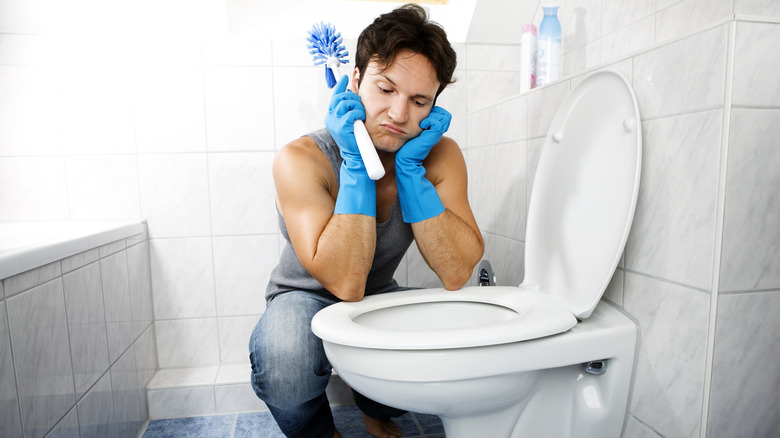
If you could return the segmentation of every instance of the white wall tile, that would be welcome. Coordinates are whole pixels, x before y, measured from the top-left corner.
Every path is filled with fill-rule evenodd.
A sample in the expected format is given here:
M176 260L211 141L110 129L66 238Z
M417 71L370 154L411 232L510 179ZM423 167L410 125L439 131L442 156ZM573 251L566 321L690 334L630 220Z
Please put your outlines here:
M780 435L780 425L773 416L780 404L780 395L776 389L780 378L780 371L776 365L777 353L780 349L780 321L776 316L780 310L780 291L761 293L723 295L719 297L712 377L712 386L706 436L715 438L739 436L768 437ZM745 363L746 367L734 366Z
M207 237L198 238L157 239L150 241L151 267L153 291L154 312L156 321L167 319L215 316L214 277L211 239Z
M111 383L111 378L110 373L105 373L81 400L78 402L77 409L80 425L81 437L96 438L110 436L115 436L116 428Z
M246 383L236 385L218 385L214 387L217 413L232 413L244 411L267 411L268 407L257 396L250 385ZM248 376L249 371L245 372Z
M131 77L126 67L95 64L62 66L59 70L59 90L62 124L62 138L64 151L71 154L78 153L91 153L114 154L135 152L135 139L132 106L132 96L130 86Z
M122 251L100 260L100 266L109 350L110 363L114 363L133 342L132 308L130 295L127 260L126 252Z
M105 316L100 265L96 262L65 275L62 279L68 320L68 329L73 366L76 394L77 398L82 396L103 374L109 367L109 361L106 320Z
M325 127L324 122L332 94L332 90L328 88L322 70L314 67L291 67L275 66L273 72L274 111L275 117L274 123L275 143L277 149L290 142L308 133ZM342 69L342 74L348 74L347 69Z
M469 155L469 199L477 224L483 232L495 233L499 204L496 199L496 167L498 163L495 146L487 146L470 150Z
M68 339L67 322L62 282L59 278L7 300L7 309L21 409L22 424L25 436L32 437L41 437L63 417L75 402L73 373Z
M62 157L15 157L13 158L0 158L0 187L4 188L0 192L0 221L11 221L60 220L69 218L67 192L64 182L66 178L64 161Z
M209 171L210 203L212 222L212 231L214 235L276 233L278 229L275 204L276 195L272 172L273 152L255 153L209 154Z
M443 287L442 282L431 268L425 262L416 245L413 242L404 258L407 260L408 272L408 287L423 288L432 288Z
M546 136L553 119L559 108L570 91L570 85L569 81L563 81L550 84L528 95L527 124L528 134L528 138Z
M174 418L188 416L194 416L207 415L216 413L214 394L214 388L210 386L208 387L202 387L158 390L148 391L148 397L150 410L149 415L151 419L159 419Z
M736 43L734 57L733 105L756 106L777 106L780 101L780 83L777 79L777 71L773 67L780 58L780 24L738 22L736 32Z
M655 0L639 0L628 2L617 0L603 0L601 6L602 19L601 32L605 35L632 24L645 18L655 13Z
M516 72L490 71L468 71L466 75L468 87L467 107L468 111L475 111L486 107L521 93L520 80L520 75Z
M135 155L119 155L117 156L87 156L67 157L65 160L70 213L71 219L105 219L138 218L141 214L138 186L138 172L137 159Z
M46 438L68 438L76 436L79 434L79 424L76 410L72 409L67 413L63 419L58 422L55 426L46 436Z
M601 59L602 63L608 62L620 59L627 55L642 49L652 46L654 39L654 18L651 16L635 22L628 26L619 29L612 33L605 35L601 41Z
M219 151L274 150L272 135L274 126L274 98L272 82L272 69L268 67L215 67L207 66L204 70L204 88L206 107L206 128L208 151Z
M780 4L774 0L734 0L734 14L741 14L765 16L775 17L780 16Z
M11 349L10 336L7 323L6 312L6 304L4 301L0 303L0 406L4 407L0 411L0 436L18 438L22 437L21 419L19 409L13 359L11 355Z
M455 74L456 82L447 86L437 98L436 105L445 109L451 113L452 117L451 125L445 135L451 138L457 142L462 149L468 147L467 125L467 88L468 80L465 70L456 70Z
M632 84L639 104L639 109L643 120L722 107L724 101L726 54L727 26L719 27L644 53L634 58L634 67Z
M660 10L656 15L656 25L655 38L657 43L688 35L703 27L720 19L726 18L732 14L732 0L683 0L666 9Z
M55 47L54 38L49 35L7 34L2 34L0 37L0 65L49 65L52 59L55 59Z
M717 202L716 188L719 176L722 120L721 110L678 117L661 119L643 123L643 152L642 173L635 215L626 249L626 268L706 290L711 286L715 240L715 222Z
M248 347L250 336L259 319L259 315L251 315L247 316L242 316L222 317L218 318L220 350L220 363L234 363L247 361L249 353Z
M780 246L780 170L780 151L777 146L780 133L780 110L734 109L732 113L732 126L730 132L723 232L723 243L720 287L721 291L736 291L780 288L780 258L777 253Z
M209 235L211 231L207 162L206 154L164 154L162 155L142 155L138 156L140 194L142 215L147 219L150 237L200 236Z
M502 144L496 147L496 161L493 167L493 172L495 176L495 193L492 197L496 211L496 223L495 230L497 234L516 240L525 240L526 210L526 195L527 191L526 182L526 149L527 141Z
M633 393L630 403L630 413L645 424L649 424L663 436L688 437L698 437L704 383L710 295L632 273L625 273L625 283L624 308L639 322L640 339Z
M231 316L263 313L265 308L265 292L271 271L278 263L279 259L278 240L275 234L265 236L213 237L217 312L218 316Z
M208 66L236 66L241 65L245 66L249 65L256 66L270 66L273 64L272 53L272 41L268 38L246 35L231 34L207 39L203 42L204 64Z
M133 96L136 144L139 152L197 152L206 150L205 107L203 93L203 71L201 66L152 66L140 65L134 72Z
M562 47L562 53L568 52L585 44L597 40L601 34L602 22L602 4L601 0L563 0L557 14L561 25ZM543 14L541 7L543 3L539 8L536 25L540 27Z
M155 327L153 323L136 341L135 346L139 386L144 390L154 375L158 368L157 359L157 348ZM143 398L145 402L146 397L144 394Z
M156 320L156 327L159 364L160 368L176 368L199 367L219 364L220 361L216 318L195 318L193 319L163 320ZM155 404L151 402L152 392L149 392L150 406Z
M0 156L43 155L57 154L62 152L62 136L56 75L50 66L0 66Z
M141 411L141 390L138 382L135 355L135 346L131 346L114 364L110 370L114 412L117 436L131 437L138 433L147 417L145 412Z
M491 247L490 253L483 256L483 259L488 259L493 267L497 285L506 286L518 286L522 281L524 277L524 244L519 241L496 235L492 235L489 240Z
M519 73L520 69L520 44L504 45L469 44L465 46L467 62L463 63L461 59L459 65L470 71L489 71L494 72L498 71Z
M151 269L150 262L149 245L148 240L144 242L128 247L126 252L127 256L130 294L132 310L133 330L133 335L134 339L141 335L153 321L154 317L153 308L153 298L151 280Z

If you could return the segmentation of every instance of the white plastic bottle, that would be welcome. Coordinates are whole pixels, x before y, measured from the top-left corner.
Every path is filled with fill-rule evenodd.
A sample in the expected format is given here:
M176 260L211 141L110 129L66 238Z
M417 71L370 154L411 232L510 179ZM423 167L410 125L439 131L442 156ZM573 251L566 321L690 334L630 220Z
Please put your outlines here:
M526 24L522 26L521 45L521 63L520 67L521 83L521 92L528 91L536 86L536 66L537 44L537 29L535 25L531 24Z
M558 6L543 6L544 16L539 27L537 61L537 76L536 81L539 86L552 82L560 77L561 45L561 27L557 16Z

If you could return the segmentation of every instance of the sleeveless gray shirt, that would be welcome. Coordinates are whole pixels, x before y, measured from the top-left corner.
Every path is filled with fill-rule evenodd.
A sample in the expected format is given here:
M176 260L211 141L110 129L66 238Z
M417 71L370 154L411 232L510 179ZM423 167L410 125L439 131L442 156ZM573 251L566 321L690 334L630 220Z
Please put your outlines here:
M403 222L399 200L397 196L392 205L388 221L376 224L376 248L372 266L368 275L366 287L366 295L380 293L397 286L393 276L405 253L413 240L411 225ZM295 290L300 290L323 294L331 295L300 263L292 247L284 219L277 211L280 230L285 240L285 245L282 251L279 264L275 267L271 274L265 297L268 302L278 294ZM325 128L307 135L314 140L332 165L337 181L340 179L340 167L342 160L338 146Z

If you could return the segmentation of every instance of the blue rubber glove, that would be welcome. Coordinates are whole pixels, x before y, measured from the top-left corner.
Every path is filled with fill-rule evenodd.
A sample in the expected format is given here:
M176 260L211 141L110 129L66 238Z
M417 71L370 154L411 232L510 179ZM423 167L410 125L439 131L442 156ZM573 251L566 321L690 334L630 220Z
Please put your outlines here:
M406 223L416 223L436 216L442 213L445 209L432 183L425 176L426 171L422 165L422 161L426 158L433 146L437 144L448 129L451 121L451 116L449 112L440 107L436 106L419 125L423 130L420 135L408 141L396 154L396 178L403 219Z
M376 217L376 192L375 183L368 175L359 151L354 132L354 124L357 119L365 120L365 110L358 95L346 89L349 77L345 74L335 86L325 123L327 128L339 147L343 161L340 168L340 179L334 214L361 214Z

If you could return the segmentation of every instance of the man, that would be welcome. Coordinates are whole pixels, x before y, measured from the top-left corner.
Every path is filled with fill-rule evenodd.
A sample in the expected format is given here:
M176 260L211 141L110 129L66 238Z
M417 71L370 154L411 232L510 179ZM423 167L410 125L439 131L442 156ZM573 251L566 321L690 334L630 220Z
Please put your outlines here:
M449 126L451 114L434 104L440 92L451 82L457 58L443 31L418 5L406 5L377 18L358 38L355 69L351 77L343 76L334 89L324 129L294 140L279 151L273 166L281 231L287 240L279 265L273 270L266 294L268 306L250 337L251 384L258 396L266 403L282 431L289 437L338 437L325 392L331 369L320 340L311 332L310 323L316 311L339 301L359 301L366 295L399 290L392 276L413 239L427 263L450 291L466 284L485 247L467 198L467 171L460 148L452 139L442 136ZM400 436L401 431L390 419L404 413L355 393L356 405L362 410L368 433L381 438ZM368 177L355 140L354 122L363 119L386 172L376 183Z

